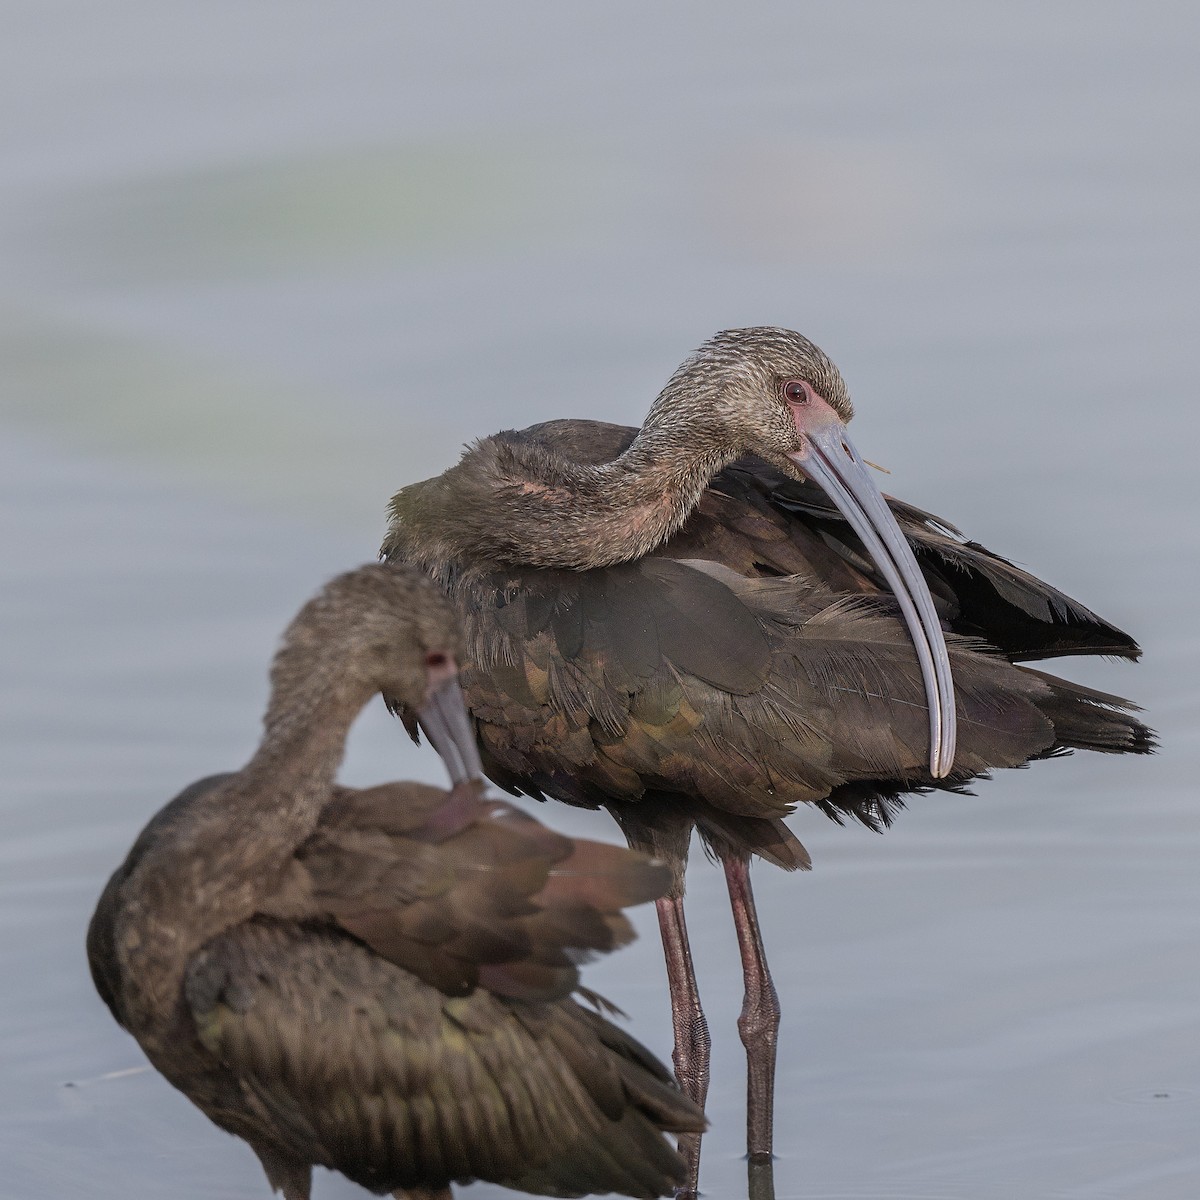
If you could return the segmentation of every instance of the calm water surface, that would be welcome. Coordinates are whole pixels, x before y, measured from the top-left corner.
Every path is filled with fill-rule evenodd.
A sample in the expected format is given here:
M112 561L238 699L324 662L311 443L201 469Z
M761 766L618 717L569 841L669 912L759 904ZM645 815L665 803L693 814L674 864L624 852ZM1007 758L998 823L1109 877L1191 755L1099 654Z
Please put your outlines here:
M678 359L716 328L769 321L805 330L837 358L859 403L855 442L894 471L889 488L946 516L1137 633L1147 650L1143 665L1066 664L1073 677L1139 698L1164 740L1154 761L1078 757L1000 776L972 798L924 798L885 839L797 814L816 869L801 879L760 868L755 878L784 1007L776 1184L780 1198L1193 1198L1200 1188L1200 839L1196 596L1200 590L1195 383L1200 154L1197 19L1185 5L1009 4L987 13L950 4L671 6L523 4L353 10L294 0L167 9L144 0L17 2L1 39L0 388L2 811L0 862L0 1198L215 1200L268 1194L255 1159L150 1072L103 1077L143 1061L90 989L81 941L94 898L148 815L191 778L240 764L254 743L274 638L303 598L326 576L374 555L390 491L449 465L463 440L505 425L579 414L636 422ZM740 978L719 875L698 861L688 883L702 986L716 1039L704 1186L712 1198L744 1193ZM669 1053L669 1022L651 913L642 913L643 941L589 973L660 1053ZM356 728L344 776L352 782L441 775L378 707ZM551 807L541 813L565 829L613 837L605 818ZM319 1197L361 1195L338 1178L319 1178Z

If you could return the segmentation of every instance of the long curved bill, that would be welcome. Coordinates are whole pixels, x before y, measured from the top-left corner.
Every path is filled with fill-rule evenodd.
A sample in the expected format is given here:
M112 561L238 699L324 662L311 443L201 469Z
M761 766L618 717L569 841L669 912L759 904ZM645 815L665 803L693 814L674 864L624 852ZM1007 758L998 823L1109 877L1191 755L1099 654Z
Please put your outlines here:
M940 623L927 585L908 543L840 421L831 419L807 424L802 430L807 450L788 456L826 492L858 535L895 594L914 644L928 702L930 726L930 771L936 779L948 775L954 762L956 739L956 711L951 667Z
M471 724L455 671L448 677L432 682L427 692L425 703L417 710L417 719L429 742L443 760L454 786L483 778L483 771Z

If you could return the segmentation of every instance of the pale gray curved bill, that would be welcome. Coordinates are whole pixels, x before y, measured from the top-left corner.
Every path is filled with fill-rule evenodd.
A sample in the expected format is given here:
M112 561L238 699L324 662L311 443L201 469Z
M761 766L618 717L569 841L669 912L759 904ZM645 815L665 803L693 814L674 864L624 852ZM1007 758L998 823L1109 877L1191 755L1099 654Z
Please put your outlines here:
M452 782L456 785L475 779L482 779L483 773L471 722L468 716L460 687L454 678L446 680L431 690L425 703L417 710L417 719L429 742L445 763Z
M804 432L809 451L790 456L810 478L821 486L852 526L895 594L913 640L925 688L930 720L930 771L936 779L950 774L956 747L956 709L950 663L940 623L931 596L910 547L862 459L847 436L844 427L834 424Z

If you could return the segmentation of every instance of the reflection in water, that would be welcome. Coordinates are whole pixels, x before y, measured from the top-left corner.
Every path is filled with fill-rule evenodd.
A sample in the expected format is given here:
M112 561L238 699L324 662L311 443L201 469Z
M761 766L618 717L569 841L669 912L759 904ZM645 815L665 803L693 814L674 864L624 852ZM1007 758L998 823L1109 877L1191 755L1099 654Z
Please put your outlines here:
M769 1159L764 1161L754 1156L747 1156L747 1190L748 1200L775 1200L774 1173L774 1161Z

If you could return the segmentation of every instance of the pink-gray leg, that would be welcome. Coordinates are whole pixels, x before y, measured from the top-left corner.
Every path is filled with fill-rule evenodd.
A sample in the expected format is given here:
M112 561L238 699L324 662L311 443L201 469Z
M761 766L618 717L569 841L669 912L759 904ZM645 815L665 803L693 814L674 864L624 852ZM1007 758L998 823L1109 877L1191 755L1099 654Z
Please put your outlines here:
M738 1022L739 1031L747 1056L747 1150L751 1160L770 1160L773 1146L773 1106L777 1045L781 1011L777 993L768 968L750 882L748 857L729 856L723 862L744 973L744 1002Z
M709 1084L711 1040L706 1018L702 1010L685 923L682 898L667 896L656 902L667 969L675 1043L673 1057L677 1079L683 1092L703 1108ZM682 1134L679 1139L679 1150L688 1167L688 1183L677 1194L678 1200L692 1200L698 1193L701 1134Z

